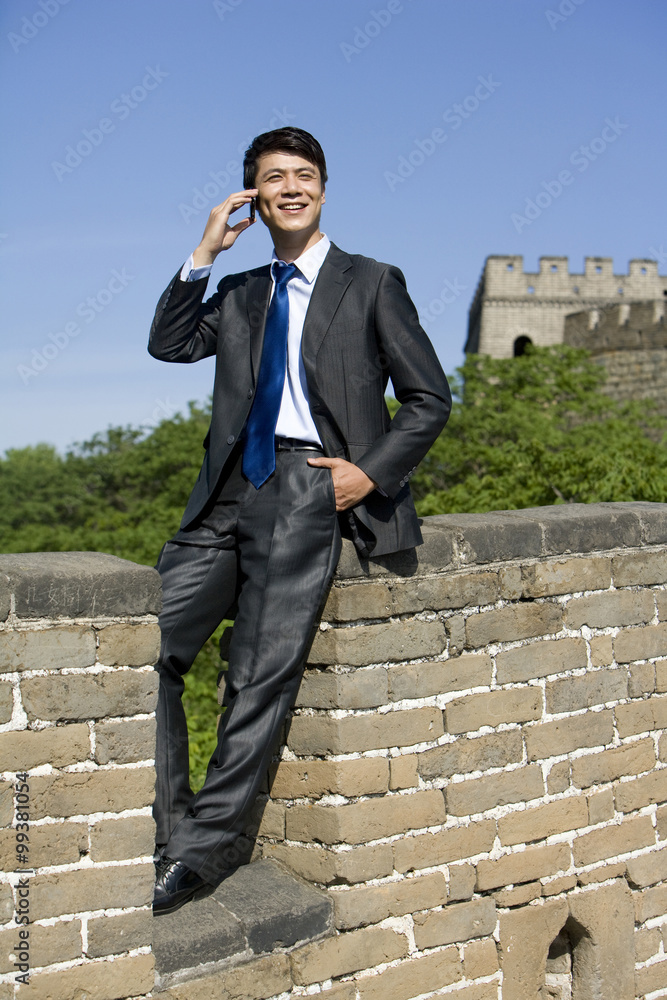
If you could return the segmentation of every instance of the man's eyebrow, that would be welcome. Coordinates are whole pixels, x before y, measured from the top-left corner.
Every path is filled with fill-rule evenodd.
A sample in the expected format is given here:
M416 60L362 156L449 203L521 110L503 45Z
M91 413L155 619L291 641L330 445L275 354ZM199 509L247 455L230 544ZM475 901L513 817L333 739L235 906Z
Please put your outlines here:
M261 178L275 174L279 174L283 175L287 172L289 168L274 167L261 172L259 176ZM302 166L295 169L300 173L305 172L315 173L315 168L312 164L307 166Z

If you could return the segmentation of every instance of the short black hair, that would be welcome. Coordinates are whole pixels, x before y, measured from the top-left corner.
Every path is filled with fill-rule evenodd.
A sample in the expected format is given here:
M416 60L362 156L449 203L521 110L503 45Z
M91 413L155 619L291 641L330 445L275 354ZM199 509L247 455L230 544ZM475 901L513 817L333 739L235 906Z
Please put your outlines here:
M281 152L299 155L318 167L323 187L327 180L327 174L325 156L319 143L308 131L292 126L288 126L263 133L253 139L244 156L244 189L255 188L256 163L259 157L267 153Z

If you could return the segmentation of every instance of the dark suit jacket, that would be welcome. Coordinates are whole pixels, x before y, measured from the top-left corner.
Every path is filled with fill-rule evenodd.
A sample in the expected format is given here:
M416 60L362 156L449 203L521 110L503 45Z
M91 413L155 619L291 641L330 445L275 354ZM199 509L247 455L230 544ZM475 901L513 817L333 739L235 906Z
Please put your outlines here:
M448 383L431 344L421 326L399 269L360 255L348 255L332 244L315 282L304 325L302 348L311 412L326 455L351 460L379 485L386 495L374 490L342 520L362 554L380 555L418 545L423 540L407 482L448 419L451 403ZM194 524L219 484L221 472L242 431L252 403L261 356L265 321L271 287L269 266L224 277L213 296L202 303L207 281L181 282L177 273L160 299L150 333L148 352L159 360L190 363L216 354L212 417L202 468L185 510L181 528ZM401 407L391 421L384 398L389 376Z

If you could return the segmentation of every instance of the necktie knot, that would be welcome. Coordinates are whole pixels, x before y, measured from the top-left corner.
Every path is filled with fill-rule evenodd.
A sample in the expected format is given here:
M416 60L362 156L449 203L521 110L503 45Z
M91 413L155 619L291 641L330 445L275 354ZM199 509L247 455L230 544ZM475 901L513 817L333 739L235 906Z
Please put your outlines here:
M284 288L289 280L293 277L297 270L295 263L287 263L277 260L273 262L273 275L276 285Z

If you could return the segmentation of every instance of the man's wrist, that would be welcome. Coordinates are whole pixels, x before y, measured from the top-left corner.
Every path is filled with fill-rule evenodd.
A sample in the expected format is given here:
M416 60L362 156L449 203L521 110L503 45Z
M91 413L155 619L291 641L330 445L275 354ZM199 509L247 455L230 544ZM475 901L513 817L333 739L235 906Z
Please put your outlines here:
M217 254L211 252L211 251L204 249L200 245L195 250L193 254L193 264L195 268L207 266L211 266L214 262L217 256Z

